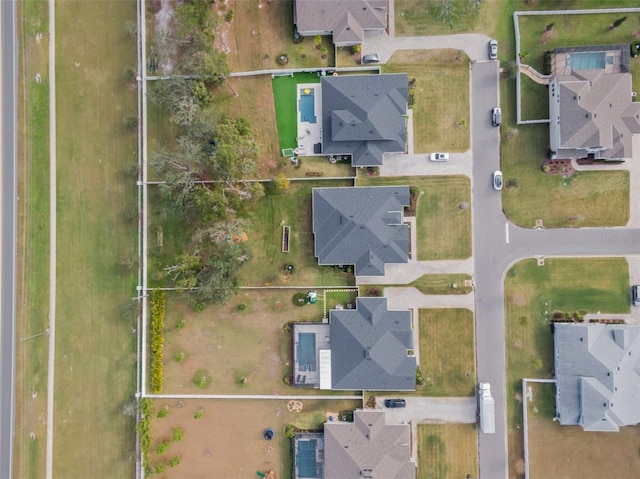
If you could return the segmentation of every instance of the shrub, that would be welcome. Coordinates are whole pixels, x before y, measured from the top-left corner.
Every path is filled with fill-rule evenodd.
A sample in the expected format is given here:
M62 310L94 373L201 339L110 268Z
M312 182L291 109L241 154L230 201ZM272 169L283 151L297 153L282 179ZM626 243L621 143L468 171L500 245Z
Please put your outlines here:
M163 463L158 463L155 467L155 471L158 475L166 470L166 465Z
M206 369L200 369L193 375L193 383L200 388L204 388L208 387L211 382L211 378L210 375Z
M150 419L152 407L152 401L148 398L142 398L139 403L140 420L138 424L137 428L142 456L142 460L146 471L150 473L151 469L149 462L149 451L152 440L150 430Z
M241 311L245 310L246 308L246 304L244 303L240 303L237 307L238 310Z
M178 352L174 357L175 362L180 363L184 360L185 356L185 353L183 352Z
M156 449L156 452L158 455L163 454L167 451L170 445L170 442L166 440L162 440L158 445Z
M203 409L198 409L194 414L194 419L196 419L197 420L202 418L204 411Z
M181 462L181 456L177 455L179 456L175 456L167 462L170 467L174 467L180 464Z
M176 329L183 329L185 327L186 323L185 319L180 319L176 324Z
M235 13L233 9L229 9L226 13L225 16L225 20L229 22L233 19Z
M421 370L419 366L417 366L416 371L416 385L422 386L425 382Z
M350 47L352 55L360 52L361 50L361 44L357 44Z
M184 430L180 427L174 427L173 430L172 441L175 443L179 442L183 439L184 435Z
M151 297L151 388L154 394L158 394L162 392L163 384L163 364L164 326L165 304L165 292L160 290L153 290Z
M285 426L283 435L288 438L293 438L297 429L294 424L289 423Z
M167 416L169 412L169 407L165 405L157 414L158 419L159 418L163 418Z

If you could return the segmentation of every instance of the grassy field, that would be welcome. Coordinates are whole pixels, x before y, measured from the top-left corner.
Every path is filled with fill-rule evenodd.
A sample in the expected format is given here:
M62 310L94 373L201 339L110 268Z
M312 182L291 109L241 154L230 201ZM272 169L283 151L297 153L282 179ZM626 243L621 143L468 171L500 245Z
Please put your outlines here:
M155 411L168 406L167 417L153 419L151 432L153 436L151 462L155 465L166 461L179 454L182 460L178 466L166 470L161 477L168 479L188 477L210 477L212 469L219 478L256 478L256 471L274 470L278 478L291 478L291 441L284 436L284 427L289 423L303 429L321 429L328 415L334 415L343 410L352 410L362 405L360 400L303 400L303 410L299 413L288 412L286 400L257 401L249 400L194 400L183 400L180 407L177 400L162 401L156 400L154 406ZM155 452L158 443L162 440L171 440L175 426L183 429L183 441L172 443L166 453L160 455ZM263 432L267 427L272 428L276 434L274 440L267 442L263 437ZM203 414L199 420L193 417L199 410Z
M414 149L416 153L425 153L435 151L465 151L469 149L470 139L469 59L464 52L454 50L414 51L397 51L382 69L382 73L407 73L409 80L416 79L417 83L413 108L414 136Z
M417 226L418 260L464 259L471 256L471 202L470 179L465 176L400 177L376 177L364 175L360 175L357 180L357 186L370 186L399 184L414 186L420 189L420 196L417 207ZM459 206L463 204L470 206L463 209Z
M471 477L477 477L478 472L477 453L477 431L475 425L463 424L418 424L418 460L417 477L421 479L447 479Z
M549 99L547 86L538 84L524 74L520 74L521 84L522 120L526 120L549 119Z
M240 270L241 285L252 286L277 285L349 285L354 283L354 277L329 266L318 266L317 259L314 255L314 244L311 209L312 189L318 187L349 186L353 182L321 181L301 181L292 183L288 191L278 192L269 187L265 196L253 207L249 217L252 225L247 232L253 256L251 262ZM283 226L290 226L290 249L288 253L282 252L282 244ZM288 263L296 267L293 275L282 278L279 273Z
M133 400L135 369L135 315L123 316L122 310L135 292L133 271L119 266L121 257L135 255L136 222L125 222L126 212L136 209L136 189L134 180L124 176L123 170L137 161L136 132L125 128L125 118L136 115L136 96L123 72L135 64L135 39L125 28L126 21L135 21L135 4L128 2L93 2L89 7L78 2L63 2L56 4L57 43L56 48L57 82L57 296L54 476L61 477L126 477L132 475L135 457L134 438L134 418L123 413L123 405Z
M551 384L531 384L533 400L528 402L528 425L530 469L530 477L560 477L575 478L584 477L588 470L588 477L613 477L626 478L633 477L640 468L640 437L638 427L623 427L618 433L585 432L578 426L563 426L552 420L555 415L555 387ZM587 450L590 454L583 454Z
M19 21L17 25L22 56L18 73L19 96L17 100L19 119L18 170L18 211L17 306L16 337L22 339L41 333L48 325L49 289L49 161L49 139L48 78L46 74L48 66L47 15L47 2L21 2L17 5ZM48 336L41 336L26 341L16 340L16 398L14 448L14 477L44 478L46 438L46 425L42 418L46 416ZM42 83L36 83L35 77L38 72L42 74ZM37 33L44 33L44 38L40 41L36 40ZM36 438L28 437L32 432Z
M618 313L628 313L630 309L628 295L629 285L627 260L621 258L586 258L582 259L547 259L544 266L538 266L536 260L530 259L519 262L510 269L505 280L506 336L507 364L507 393L510 466L514 467L515 461L523 455L522 431L515 426L522 423L522 401L521 381L522 377L537 378L549 378L553 373L553 339L548 319L553 311L568 311L585 310L589 312Z
M475 382L474 323L473 312L466 309L420 309L419 314L419 339L420 365L425 381L425 385L418 388L422 395L450 397L473 396L475 392Z
M395 4L395 32L397 36L436 35L446 35L457 33L479 32L489 34L494 30L497 17L505 2L491 1L482 2L478 13L471 11L469 0L453 0L451 3L454 9L454 17L450 22L439 17L438 3L427 0L397 0Z
M298 109L297 100L297 85L301 83L320 83L320 77L314 73L298 73L293 76L284 76L274 77L272 82L280 149L297 147L297 113Z

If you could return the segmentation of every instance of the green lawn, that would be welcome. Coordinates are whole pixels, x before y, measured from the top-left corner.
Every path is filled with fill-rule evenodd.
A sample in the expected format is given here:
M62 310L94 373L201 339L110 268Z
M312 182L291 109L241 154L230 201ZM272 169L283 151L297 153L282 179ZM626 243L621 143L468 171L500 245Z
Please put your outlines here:
M397 184L414 186L420 188L420 196L417 207L417 226L418 260L463 259L471 257L471 203L470 180L465 176L400 177L379 177L360 175L357 180L358 186L397 185ZM469 206L461 209L462 204Z
M249 216L251 225L248 230L249 242L253 255L251 262L240 270L240 284L248 286L285 285L306 285L328 286L353 285L354 277L330 266L318 266L317 259L314 255L314 241L312 229L312 216L311 212L312 188L317 187L352 186L352 181L300 181L291 183L290 189L285 192L278 192L267 186L265 196L252 206ZM282 252L283 226L290 226L290 249L288 253ZM288 263L295 266L294 274L288 277L282 278L280 272Z
M528 120L549 119L549 104L548 87L545 85L538 84L524 74L520 74L521 88L522 114L522 120Z
M297 113L298 109L297 100L297 85L301 83L319 83L320 79L316 73L296 73L293 77L289 76L278 76L273 78L272 83L280 148L295 148L297 145Z
M606 313L629 313L629 295L628 263L624 258L586 258L581 259L545 259L545 266L538 266L536 260L528 259L515 264L508 272L505 281L506 342L507 360L507 391L510 457L514 458L522 455L522 432L514 426L522 423L521 392L521 381L522 377L535 378L550 378L553 373L553 339L548 318L554 310L565 311L585 310L593 313L599 311Z
M420 309L419 314L419 340L420 366L426 384L418 389L422 395L451 397L474 396L476 383L475 372L474 327L473 311L465 309Z
M135 418L122 413L125 403L133 401L135 377L135 313L124 316L121 310L135 293L135 272L119 265L122 257L135 255L137 234L136 213L132 222L125 219L137 207L135 179L123 176L123 170L137 161L137 132L126 128L125 119L136 115L136 94L124 72L135 64L135 37L127 32L125 24L136 19L135 3L104 0L86 5L79 2L56 3L57 133L57 275L55 408L53 474L57 477L128 477L133 474L135 461Z
M478 458L477 431L475 425L471 424L418 424L418 458L417 477L421 479L433 479L476 478L478 471Z
M453 50L408 50L396 52L382 69L382 73L407 73L409 80L416 79L417 83L413 108L414 142L415 153L425 153L435 151L467 151L470 145L469 74L469 60L464 52Z
M46 32L47 18L47 2L19 2L17 6L19 20L17 24L20 49L24 57L19 63L18 78L19 96L17 100L20 127L26 126L19 136L18 189L18 224L17 295L18 301L15 337L22 339L41 333L48 327L49 289L49 124L49 87L47 74L48 64L48 42L45 35L41 42L36 42L36 33ZM13 467L15 477L40 477L45 467L46 423L40 419L46 415L47 389L47 370L48 336L40 336L27 340L16 340L15 425ZM33 80L38 72L42 75L42 83L38 84ZM32 432L36 438L28 437Z

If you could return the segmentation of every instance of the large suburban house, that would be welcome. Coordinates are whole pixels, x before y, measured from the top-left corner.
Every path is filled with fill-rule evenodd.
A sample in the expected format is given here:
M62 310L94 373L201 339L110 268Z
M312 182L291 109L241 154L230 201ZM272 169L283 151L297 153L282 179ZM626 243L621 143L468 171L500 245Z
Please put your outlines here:
M313 156L322 155L330 157L346 156L350 157L352 165L358 167L373 167L382 165L386 153L404 153L407 149L407 137L408 79L407 74L324 76L319 83L299 84L297 93L298 107L298 134L295 154L299 156Z
M363 43L365 31L385 32L387 25L387 0L294 0L294 24L297 32L302 36L333 35L333 43L337 46L349 46Z
M409 424L387 424L384 411L368 410L355 410L353 422L328 422L324 424L324 433L313 433L295 434L294 439L294 479L357 479L370 478L399 479L416 479L416 465L411 456L411 433Z
M629 68L630 55L629 44L566 48L556 48L551 55L551 77L549 85L550 149L554 158L569 159L587 158L609 160L623 160L632 158L632 135L640 133L640 102L633 102L632 77Z
M621 426L640 424L640 326L559 323L555 325L554 339L556 389L556 415L561 425L580 425L586 431L618 431Z
M297 323L293 325L293 385L338 390L382 390L405 391L415 390L417 360L413 353L413 334L411 314L409 310L399 311L387 310L387 298L357 298L355 309L330 310L329 323Z
M408 186L384 186L380 187L340 187L314 188L312 196L312 208L315 254L320 265L354 265L354 275L377 276L384 276L386 263L407 263L409 247L409 227L404 222L404 207L410 206L410 191Z

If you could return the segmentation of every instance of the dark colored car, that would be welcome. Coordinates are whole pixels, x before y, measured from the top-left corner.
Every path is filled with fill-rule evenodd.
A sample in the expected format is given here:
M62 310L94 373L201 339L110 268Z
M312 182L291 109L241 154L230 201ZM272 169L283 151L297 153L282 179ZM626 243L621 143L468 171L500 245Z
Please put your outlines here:
M406 406L406 401L403 399L387 399L383 402L387 408L405 408Z
M640 285L633 285L631 289L631 301L633 306L640 306L640 298L639 293Z
M380 58L378 54L367 54L369 55L364 55L362 58L362 64L376 63L380 63Z

